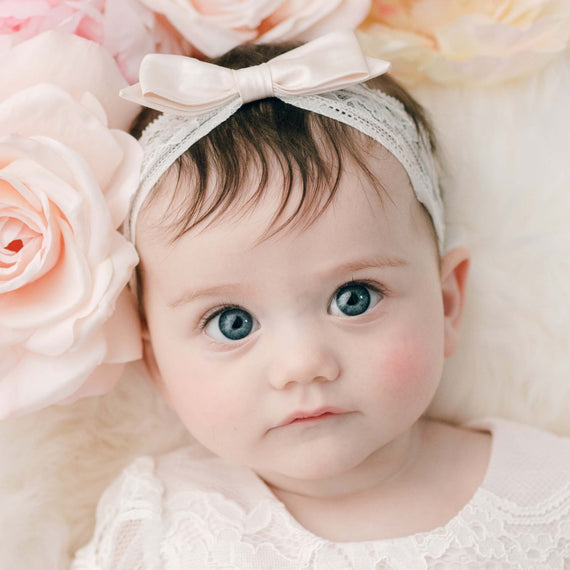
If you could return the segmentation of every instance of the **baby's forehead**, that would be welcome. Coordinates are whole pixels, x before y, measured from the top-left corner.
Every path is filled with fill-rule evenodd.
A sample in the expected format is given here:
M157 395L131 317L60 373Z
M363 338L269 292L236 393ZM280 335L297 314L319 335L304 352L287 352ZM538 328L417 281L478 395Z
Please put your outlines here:
M234 203L222 214L215 214L204 222L173 241L172 235L165 227L169 221L169 211L173 206L167 192L161 194L143 213L137 236L137 245L144 271L159 270L163 259L177 252L176 257L192 242L196 246L206 243L210 251L238 251L240 247L235 237L245 226L250 228L247 232L247 241L243 243L244 250L283 237L298 235L310 228L328 212L330 216L338 218L340 233L351 234L343 224L348 215L356 224L386 226L391 227L397 241L404 241L414 231L414 239L422 238L431 239L433 234L416 198L405 170L399 162L385 149L376 143L366 161L371 176L366 175L358 165L350 161L345 163L338 191L331 203L312 219L307 216L299 218L275 231L276 227L294 212L304 191L299 183L293 185L291 200L276 224L273 218L278 211L283 191L283 180L280 171L271 172L263 194L254 201L251 200L252 192L250 185L243 188L242 201ZM330 229L322 232L308 232L318 240L330 240ZM172 174L168 183L174 185L178 177ZM211 258L209 262L214 263L216 258ZM363 200L367 206L362 208Z

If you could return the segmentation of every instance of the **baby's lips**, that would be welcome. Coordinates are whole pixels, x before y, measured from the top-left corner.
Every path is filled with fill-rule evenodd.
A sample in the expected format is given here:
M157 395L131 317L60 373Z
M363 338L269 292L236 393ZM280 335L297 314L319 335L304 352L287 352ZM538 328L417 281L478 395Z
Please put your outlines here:
M283 427L291 424L298 420L304 420L317 419L331 415L341 415L347 413L345 409L333 406L326 406L306 411L300 410L288 415L277 427Z

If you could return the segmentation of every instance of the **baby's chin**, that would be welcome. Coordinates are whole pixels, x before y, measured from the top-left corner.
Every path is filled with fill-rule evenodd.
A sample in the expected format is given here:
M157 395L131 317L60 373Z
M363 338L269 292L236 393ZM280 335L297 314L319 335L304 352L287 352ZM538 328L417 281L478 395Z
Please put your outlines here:
M253 466L253 470L263 479L271 485L281 488L292 490L298 488L318 495L320 491L324 491L328 484L333 490L346 479L352 479L361 469L365 468L367 460L371 453L369 449L349 444L343 440L329 443L322 441L314 445L300 444L289 450L282 450L274 460L266 462L265 465Z
M317 457L307 459L301 463L271 466L271 470L253 469L253 471L271 487L280 490L315 496L325 496L329 494L336 494L336 490L343 486L342 481L359 466L360 461L348 461L344 458L324 459Z

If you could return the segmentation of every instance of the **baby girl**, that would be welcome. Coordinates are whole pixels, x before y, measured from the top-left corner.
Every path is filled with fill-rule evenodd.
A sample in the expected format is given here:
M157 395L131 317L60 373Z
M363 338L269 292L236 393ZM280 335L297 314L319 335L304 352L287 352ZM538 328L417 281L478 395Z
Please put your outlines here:
M149 56L141 68L141 82L124 95L154 109L143 111L135 128L147 153L141 183L126 230L141 256L135 285L144 327L145 363L157 387L197 442L160 458L140 457L106 490L99 504L95 536L77 555L73 568L106 570L234 568L285 569L565 568L570 562L570 442L527 427L489 419L457 427L425 417L440 380L445 359L457 348L470 256L464 248L446 249L433 133L420 106L388 76L387 63L363 57L353 35L336 34L299 47L288 45L241 46L209 64L178 56Z

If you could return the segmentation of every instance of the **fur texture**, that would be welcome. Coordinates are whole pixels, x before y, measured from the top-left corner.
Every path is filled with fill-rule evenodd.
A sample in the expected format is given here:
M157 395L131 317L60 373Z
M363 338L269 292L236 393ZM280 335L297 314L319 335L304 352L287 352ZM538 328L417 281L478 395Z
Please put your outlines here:
M488 90L418 86L413 92L432 114L444 151L447 170L445 179L449 245L464 244L472 250L472 263L462 341L458 353L448 361L442 385L431 408L432 415L460 423L484 415L497 415L570 435L570 233L570 167L568 158L570 114L570 52L536 76ZM32 415L0 424L0 529L0 569L5 570L62 570L68 567L71 554L91 537L97 500L103 489L134 455L163 453L190 440L178 421L162 403L140 365L131 366L117 388L108 396L88 399L67 407L55 406Z
M0 569L5 570L63 570L69 567L71 553L91 538L94 526L94 509L103 490L134 456L145 454L159 454L187 443L190 438L178 420L162 402L141 364L137 363L129 368L114 391L103 397L86 398L71 406L54 406L39 412L0 424L0 455L3 461L0 476Z
M436 88L432 86L418 89L415 94L430 111L439 134L448 171L445 183L449 245L464 244L471 250L472 258L462 339L458 352L447 363L444 379L432 407L433 415L455 421L465 421L485 415L496 415L570 435L570 243L570 166L568 157L570 114L570 51L538 76L490 90Z

